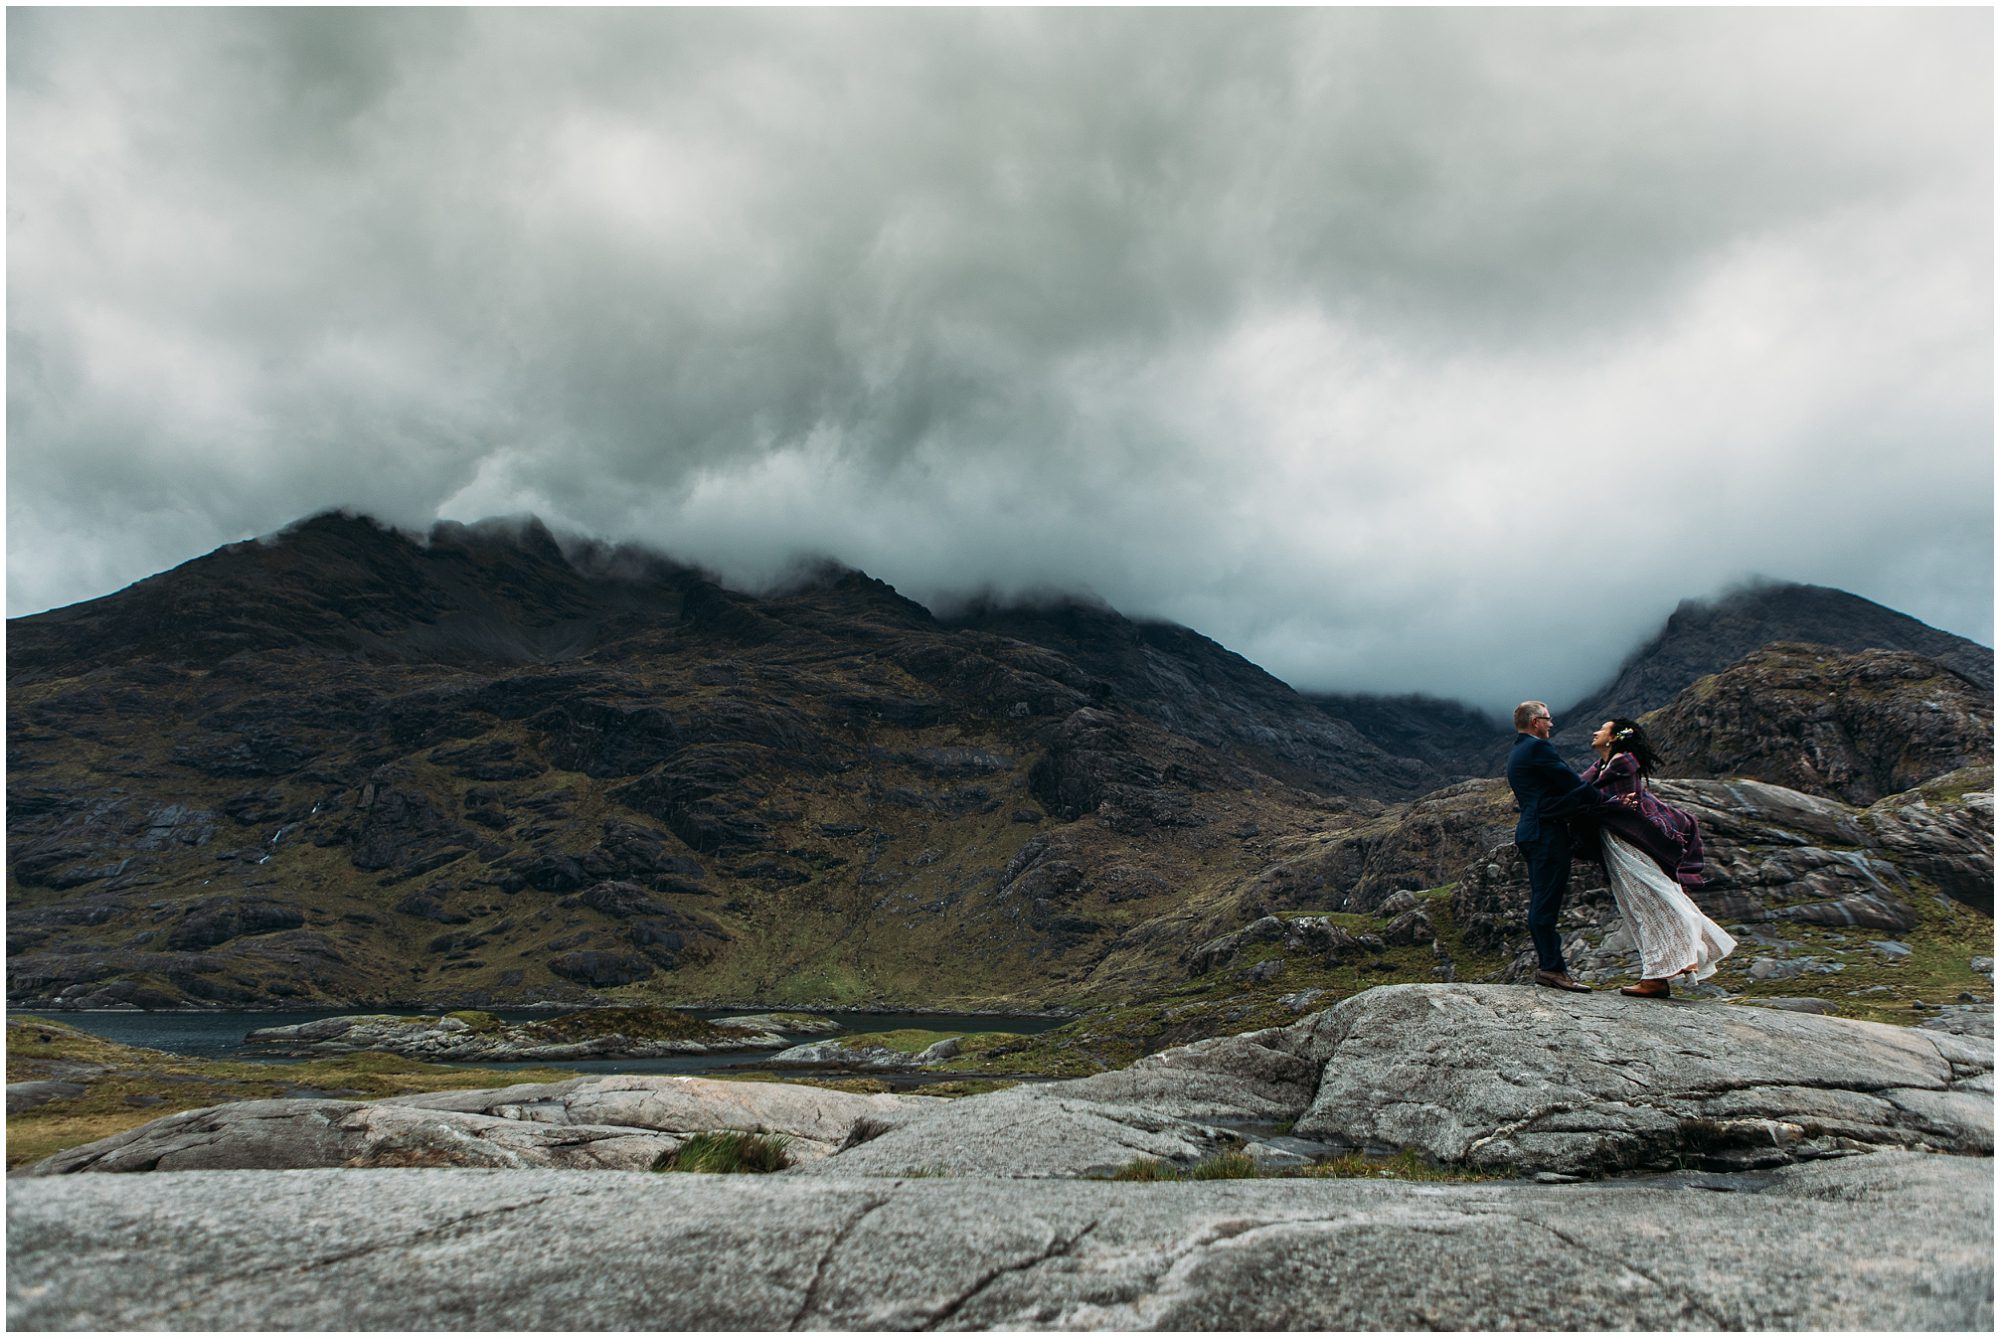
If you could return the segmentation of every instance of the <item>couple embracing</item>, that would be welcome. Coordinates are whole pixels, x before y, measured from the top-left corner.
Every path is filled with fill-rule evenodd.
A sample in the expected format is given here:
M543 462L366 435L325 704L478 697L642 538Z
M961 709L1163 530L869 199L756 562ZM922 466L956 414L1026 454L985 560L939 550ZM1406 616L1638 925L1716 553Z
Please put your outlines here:
M1547 704L1530 700L1515 709L1517 737L1507 764L1507 778L1521 810L1515 840L1527 864L1531 890L1528 927L1538 958L1535 984L1586 993L1590 988L1568 974L1557 926L1573 855L1603 862L1617 906L1640 951L1642 980L1620 991L1638 997L1668 998L1671 978L1705 979L1736 945L1735 940L1699 910L1683 888L1701 884L1702 846L1695 820L1655 797L1644 783L1657 761L1641 726L1629 719L1605 720L1591 740L1599 760L1579 776L1563 761L1549 740L1554 724Z

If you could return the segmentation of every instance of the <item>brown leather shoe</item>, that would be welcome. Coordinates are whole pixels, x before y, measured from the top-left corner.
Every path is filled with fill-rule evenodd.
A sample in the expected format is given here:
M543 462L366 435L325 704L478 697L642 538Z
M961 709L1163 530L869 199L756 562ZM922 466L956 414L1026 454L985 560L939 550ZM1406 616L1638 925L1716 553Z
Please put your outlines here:
M1671 992L1668 980L1661 978L1649 978L1641 980L1638 984L1621 987L1620 992L1625 995L1646 998L1671 998Z
M1591 992L1591 987L1576 980L1565 972L1538 970L1533 977L1534 984L1574 992Z

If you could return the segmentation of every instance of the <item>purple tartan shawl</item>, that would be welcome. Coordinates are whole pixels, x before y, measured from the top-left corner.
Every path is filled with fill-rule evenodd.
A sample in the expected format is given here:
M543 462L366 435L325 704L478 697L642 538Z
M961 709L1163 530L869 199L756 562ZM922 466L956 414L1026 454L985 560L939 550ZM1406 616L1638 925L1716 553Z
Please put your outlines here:
M1587 768L1581 778L1596 787L1607 800L1624 801L1571 820L1572 839L1577 855L1602 864L1604 860L1598 833L1611 831L1651 858L1665 873L1687 888L1705 883L1702 872L1704 853L1698 825L1693 816L1658 799L1644 784L1635 759L1625 752Z

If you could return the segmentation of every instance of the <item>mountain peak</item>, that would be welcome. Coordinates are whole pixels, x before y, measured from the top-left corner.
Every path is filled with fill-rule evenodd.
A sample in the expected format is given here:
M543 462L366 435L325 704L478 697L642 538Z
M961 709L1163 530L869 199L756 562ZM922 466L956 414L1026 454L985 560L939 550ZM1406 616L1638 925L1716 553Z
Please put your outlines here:
M1580 750L1600 722L1614 716L1634 717L1663 706L1691 681L1720 670L1771 643L1781 641L1819 645L1847 653L1871 649L1907 651L1933 659L1990 693L1994 683L1992 650L1846 591L1801 583L1758 582L1713 598L1683 600L1658 634L1628 657L1610 683L1559 714L1558 745Z

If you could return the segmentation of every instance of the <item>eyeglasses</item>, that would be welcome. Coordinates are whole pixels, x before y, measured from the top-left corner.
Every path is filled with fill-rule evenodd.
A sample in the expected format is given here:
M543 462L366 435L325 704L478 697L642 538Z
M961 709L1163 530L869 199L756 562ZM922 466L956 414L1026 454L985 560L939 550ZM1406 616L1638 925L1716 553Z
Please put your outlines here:
M1540 713L1531 717L1532 720L1550 720L1552 723L1552 716L1545 713Z

